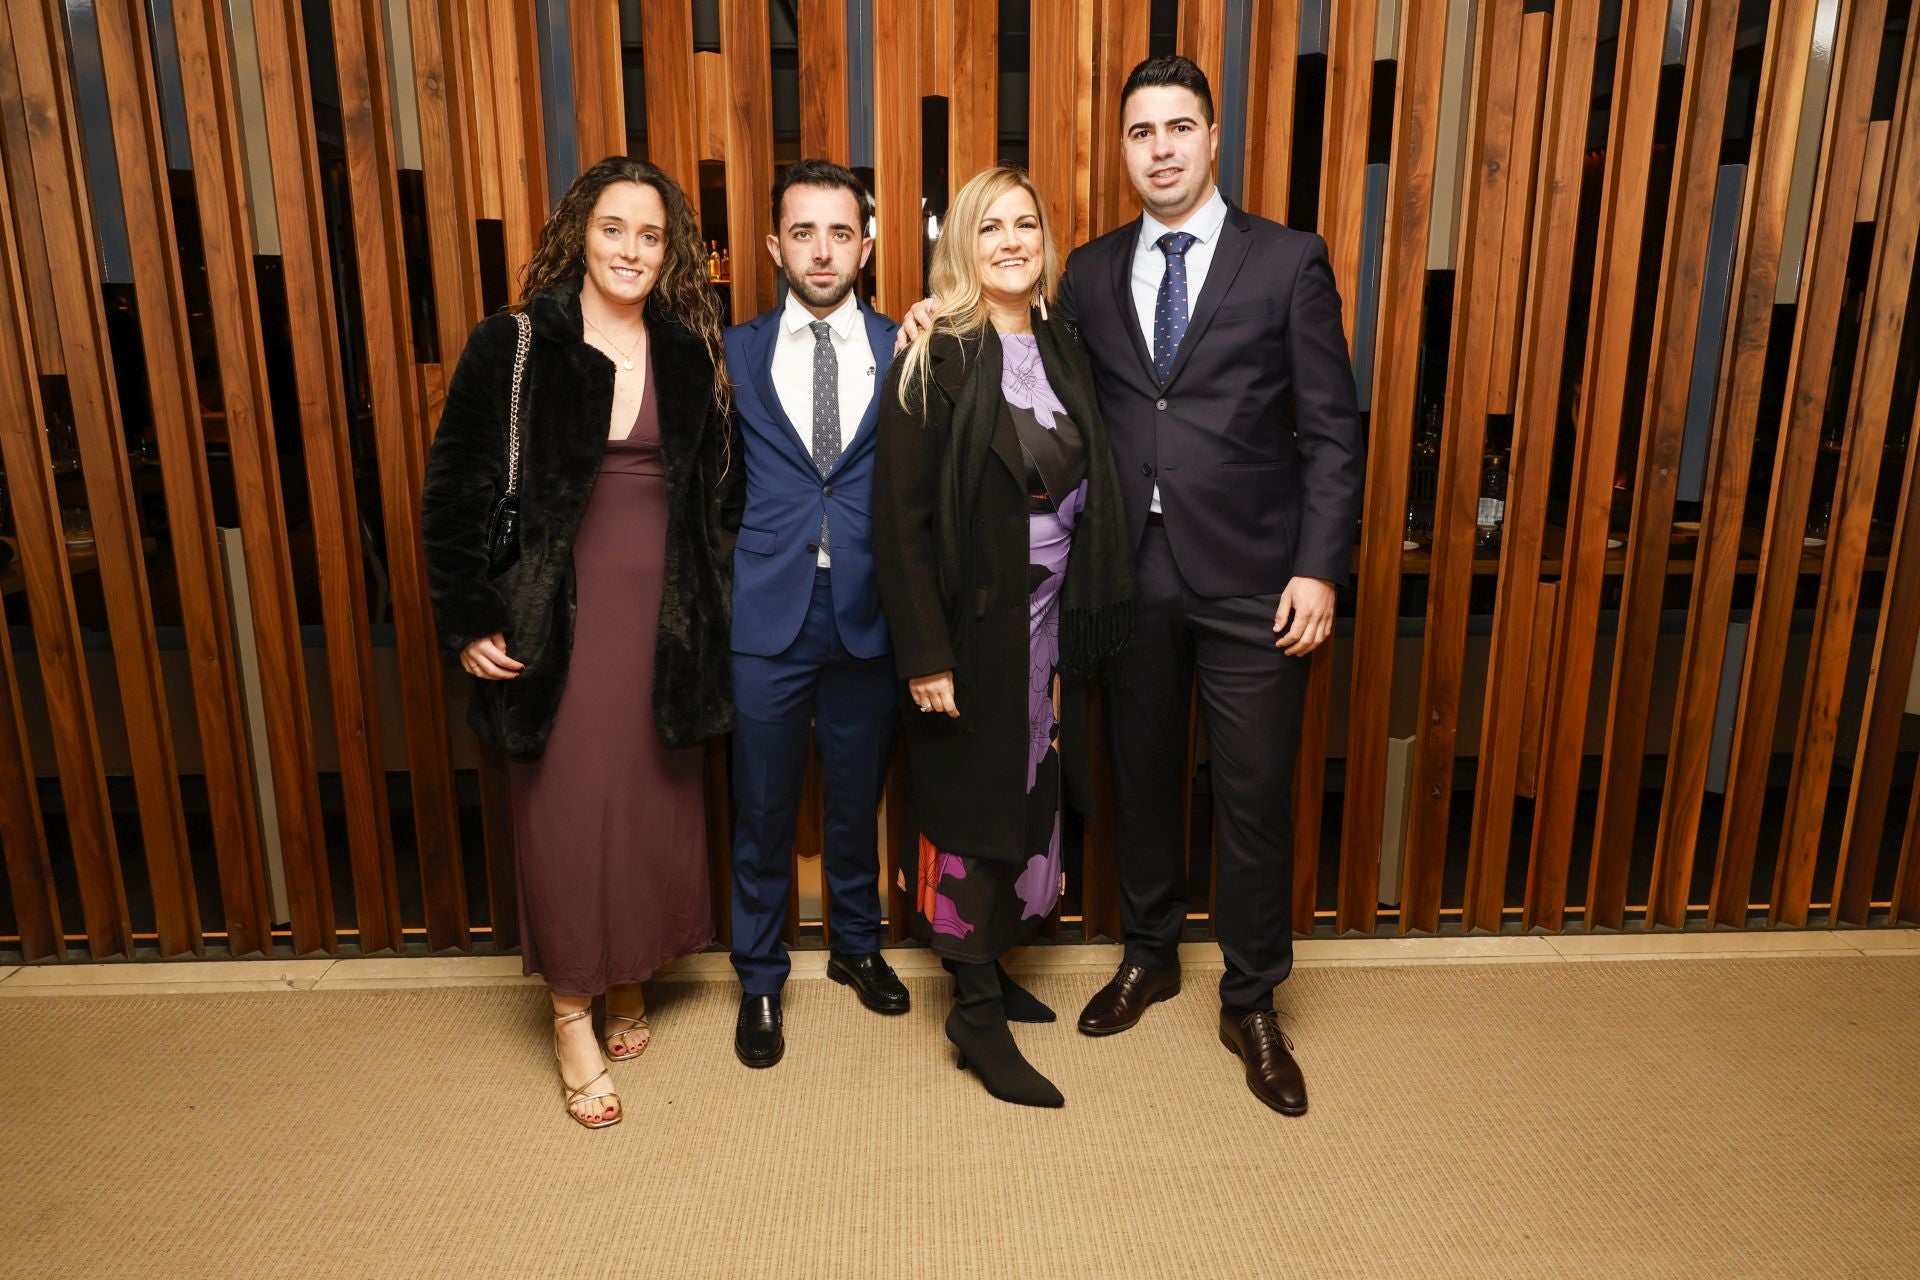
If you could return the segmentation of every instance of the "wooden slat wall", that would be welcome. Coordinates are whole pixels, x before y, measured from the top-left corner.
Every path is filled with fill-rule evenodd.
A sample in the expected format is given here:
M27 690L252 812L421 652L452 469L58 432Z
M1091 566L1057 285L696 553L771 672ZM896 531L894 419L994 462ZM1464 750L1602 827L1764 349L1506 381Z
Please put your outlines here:
M1628 924L1649 754L1665 769L1647 924L1746 923L1786 717L1793 765L1769 918L1865 923L1920 914L1904 703L1920 632L1920 526L1912 452L1888 462L1888 442L1920 429L1892 398L1920 214L1911 20L1893 120L1870 119L1888 0L1841 5L1823 134L1800 136L1816 0L1787 0L1769 11L1697 550L1674 550L1674 501L1742 5L1699 0L1679 68L1662 69L1665 5L1628 5L1605 45L1597 5L1480 4L1465 66L1443 57L1456 0L1399 0L1394 49L1377 47L1383 0L1332 6L1323 103L1303 100L1298 0L1248 0L1244 200L1257 213L1284 219L1311 163L1350 343L1363 317L1375 332L1365 536L1356 554L1349 653L1315 657L1296 790L1295 924L1404 930ZM121 208L96 211L70 80L64 5L8 0L0 33L0 444L20 564L2 568L14 628L30 627L37 672L0 651L0 829L22 956L57 958L83 937L88 954L258 952L277 945L264 857L276 845L286 865L289 948L325 952L340 946L321 797L332 798L361 950L514 945L517 915L502 762L479 756L480 848L463 848L454 761L476 759L450 711L418 549L418 485L448 375L482 309L483 268L517 276L549 207L536 8L500 0L404 0L409 62L397 82L418 108L427 256L409 264L384 0L335 0L331 13L348 222L332 225L305 28L284 5L254 11L268 152L245 154L225 3L182 0L173 9L190 147L191 177L170 175L144 5L109 5L97 14ZM999 6L991 0L874 4L871 50L853 51L841 0L799 0L799 154L851 159L855 63L871 66L880 308L897 314L922 294L922 99L948 98L950 185L999 158ZM699 200L702 158L723 165L735 320L771 305L775 278L763 251L778 141L766 5L720 0L720 53L694 54L692 0L640 5L648 154ZM1064 249L1121 223L1137 210L1120 155L1119 87L1150 44L1151 7L1131 0L1069 0L1032 8L1027 152ZM626 148L617 0L573 6L563 61L580 164ZM1429 240L1444 101L1463 101L1473 176L1460 196L1451 314L1430 317ZM268 189L289 307L294 420L274 422L251 209ZM309 692L280 470L291 450L306 481L328 679ZM194 717L223 919L201 921L169 715ZM103 212L126 222L142 336L135 369L114 368L94 225ZM143 377L153 409L166 558L143 539L116 382ZM1790 352L1773 352L1789 175L1814 145L1819 165ZM1475 554L1475 519L1489 416L1512 415L1510 489L1497 564ZM1430 551L1402 552L1414 422L1438 399L1441 437ZM1088 815L1079 897L1086 936L1119 934L1110 808ZM1389 732L1416 733L1402 880L1380 885ZM1724 801L1705 787L1727 644L1750 584L1752 599ZM249 638L232 632L213 512L230 467L254 603ZM196 705L169 710L153 654L160 565L179 602ZM129 773L154 932L135 939L109 782ZM1184 0L1172 38L1224 86L1229 0ZM1826 551L1802 553L1824 423L1845 423ZM891 938L908 937L910 906L895 874L914 851L897 773L883 835ZM729 830L724 747L709 749L709 844L723 936ZM261 663L267 777L254 779L238 672L243 640ZM56 478L42 378L71 395L82 475ZM389 775L405 770L421 883L397 876ZM216 385L196 380L188 285L204 260ZM1368 160L1386 160L1387 215L1372 263L1360 243ZM1765 374L1783 364L1788 379L1773 456L1755 459ZM82 626L105 628L117 653L112 702L88 683ZM1671 664L1659 623L1685 600L1671 722L1647 682ZM1790 660L1794 611L1818 576L1818 607L1805 675ZM98 555L65 546L61 510L85 493ZM1420 656L1401 639L1403 588L1425 587ZM50 835L31 776L58 775L65 831ZM1604 153L1590 153L1595 70L1612 86ZM433 364L409 360L421 295L431 296ZM55 873L70 856L84 919L62 922ZM385 545L364 543L356 492L373 483ZM1837 339L1849 306L1860 307L1858 354L1849 377ZM1470 633L1476 618L1492 622L1483 704ZM1391 53L1393 115L1376 119L1376 59ZM311 698L325 695L338 754L316 747ZM499 220L507 262L483 262L478 220ZM180 243L173 198L193 194L199 243ZM1712 858L1712 902L1687 901L1699 857ZM374 614L366 574L377 550L390 614ZM1660 98L1678 92L1676 141L1658 140ZM97 723L125 723L133 751L117 762ZM466 875L484 860L486 915L468 909ZM1469 765L1473 816L1464 848L1453 835ZM53 727L51 757L34 760L34 706ZM1631 460L1631 519L1615 519L1622 458ZM1873 256L1849 277L1848 250L1868 222ZM1847 684L1848 661L1872 645L1865 694ZM1338 841L1337 877L1322 886L1322 828ZM1400 706L1394 673L1418 661L1417 692ZM276 831L263 833L254 787L272 790ZM1582 191L1599 196L1592 234L1579 233ZM1515 847L1525 850L1525 893L1508 893ZM1843 748L1845 815L1827 809ZM380 665L392 660L400 698L382 703ZM1423 348L1440 327L1449 335L1444 368ZM350 237L353 298L337 296ZM1599 794L1581 790L1597 745ZM1771 467L1763 515L1751 479ZM1608 659L1603 608L1621 619Z

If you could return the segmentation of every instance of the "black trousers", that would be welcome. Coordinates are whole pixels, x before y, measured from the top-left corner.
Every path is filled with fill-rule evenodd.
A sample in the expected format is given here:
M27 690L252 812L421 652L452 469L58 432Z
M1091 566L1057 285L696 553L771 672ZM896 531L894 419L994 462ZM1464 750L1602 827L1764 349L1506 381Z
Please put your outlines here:
M1205 599L1191 591L1180 573L1162 527L1148 525L1136 561L1136 620L1125 686L1107 691L1118 817L1118 860L1126 960L1158 971L1175 967L1187 912L1188 833L1181 824L1190 692L1196 671L1209 738L1218 866L1214 923L1227 968L1219 987L1223 1005L1236 1010L1270 1010L1273 989L1288 976L1292 961L1292 785L1309 661L1276 650L1272 627L1279 594Z

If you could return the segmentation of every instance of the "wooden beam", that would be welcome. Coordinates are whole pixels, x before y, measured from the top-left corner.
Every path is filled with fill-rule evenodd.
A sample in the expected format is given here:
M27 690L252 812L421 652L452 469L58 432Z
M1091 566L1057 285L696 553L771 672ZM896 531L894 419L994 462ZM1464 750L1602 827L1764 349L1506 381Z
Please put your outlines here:
M1836 339L1848 289L1848 263L1860 183L1867 157L1866 138L1885 20L1886 0L1866 0L1841 12L1835 43L1835 60L1791 355L1759 569L1756 577L1723 803L1709 914L1716 924L1739 927L1747 922L1764 801L1772 762L1794 606L1801 587L1805 525L1832 381Z
M952 0L954 11L954 53L949 120L949 185L954 192L975 174L999 162L998 0ZM1060 250L1064 253L1072 246L1063 243Z
M1720 153L1740 0L1701 0L1690 25L1687 65L1694 70L1683 95L1661 287L1655 325L1626 570L1621 591L1588 902L1589 923L1617 920L1625 902L1627 872L1637 828L1648 715L1646 682L1657 648L1680 460L1706 264L1706 246L1720 171ZM1558 912L1535 918L1554 928Z
M163 955L201 954L204 947L165 690L156 658L158 648L143 543L108 337L101 274L78 112L72 96L63 6L14 4L5 55L30 122L29 143L65 357L66 377L86 488L86 504L111 635L121 714L125 721L160 950Z
M27 727L22 715L11 645L6 636L0 636L0 856L4 857L14 921L22 956L29 961L68 958L57 895L35 784L35 773L28 746ZM0 627L5 625L4 610L0 608Z
M1485 411L1496 414L1515 414L1521 371L1521 346L1528 281L1529 253L1533 234L1536 174L1541 160L1543 118L1548 95L1546 46L1549 14L1537 10L1527 15L1519 33L1514 109L1507 152L1517 170L1508 177L1500 251L1488 268L1497 274L1492 296L1493 320Z
M1403 865L1400 932L1432 932L1438 929L1450 825L1489 390L1491 338L1500 301L1492 291L1473 288L1470 282L1488 277L1501 257L1505 214L1521 167L1530 172L1533 164L1512 154L1519 63L1509 52L1521 44L1523 0L1496 0L1480 20L1471 102L1473 175L1464 196L1461 257L1457 271L1429 560L1426 629L1422 648L1412 789Z
M106 5L95 10L139 315L147 386L160 458L171 549L195 700L201 759L220 879L227 952L232 955L263 953L273 948L252 761L246 750L246 725L223 572L183 285L150 36L143 6Z
M1287 222L1291 189L1291 164L1298 60L1299 0L1252 0L1252 43L1249 55L1244 164L1245 182L1244 207L1249 211L1282 223Z
M1734 271L1738 291L1730 315L1707 468L1699 538L1649 896L1649 924L1678 928L1685 923L1734 592L1734 575L1745 525L1749 472L1774 313L1816 5L1814 0L1784 0L1775 6L1768 28Z
M921 6L886 4L874 9L874 52L875 186L877 307L884 313L899 315L926 294L922 259L925 241L920 213L921 159L921 114L918 47L921 36Z
M1565 358L1599 17L1598 5L1575 5L1555 9L1534 210L1536 218L1527 275L1527 321L1523 341L1492 638L1462 922L1471 928L1498 930L1504 918L1506 878L1540 584L1542 551Z
M1032 17L1031 66L1043 70L1029 78L1029 170L1048 207L1053 237L1063 251L1086 240L1091 218L1088 160L1091 150L1093 28L1093 0L1063 0L1056 4L1035 7Z
M1378 361L1370 426L1359 570L1355 584L1355 615L1339 904L1339 928L1371 932L1376 924L1393 665L1400 599L1402 539L1413 421L1416 415L1420 358L1426 321L1427 261L1431 208L1429 197L1435 163L1449 0L1406 0L1380 279Z
M548 210L537 39L533 7L513 0L479 0L486 6L486 35L492 47L493 85L489 100L496 114L495 135L501 173L501 212L509 281L513 281L531 258Z
M1121 90L1132 68L1149 55L1151 6L1132 0L1100 0L1094 50L1093 93L1090 111L1089 161L1092 192L1090 236L1102 234L1137 216L1140 208L1122 158Z
M1829 783L1874 502L1911 289L1916 248L1920 238L1920 105L1915 102L1916 47L1920 40L1920 23L1909 22L1900 88L1893 121L1859 349L1802 696L1793 771L1782 829L1770 914L1772 924L1806 924Z
M1327 242L1338 294L1349 303L1343 309L1343 325L1348 345L1352 348L1360 300L1360 274L1368 141L1372 107L1372 91L1378 0L1353 0L1335 6L1328 51L1325 110L1326 127L1321 171L1318 231Z
M720 20L728 109L725 116L727 145L726 180L729 242L733 249L731 294L733 321L741 323L771 307L775 300L774 263L762 246L773 230L770 195L774 178L769 27L766 0L720 0Z
M1225 27L1225 0L1182 0L1178 7L1177 52L1195 62L1207 77L1214 98L1217 118L1223 86Z
M700 182L691 0L650 0L641 7L643 63L646 85L646 106L649 158L683 188L698 220L700 212Z
M851 160L850 119L845 0L797 0L801 149L803 157L826 159L846 166Z
M32 363L44 377L64 374L64 355L38 195L32 164L29 115L21 96L18 69L10 58L0 58L0 182L9 182L13 191L13 219L17 236L16 257L23 275L29 339L35 352ZM31 17L30 5L21 9L23 15Z
M1625 417L1651 168L1645 160L1652 152L1666 31L1666 12L1655 5L1624 9L1616 62L1603 185L1593 290L1580 394L1575 409L1575 453L1543 722L1524 923L1558 929L1565 910L1573 828L1580 794L1599 610L1607 569L1609 532L1622 421ZM1584 919L1587 927L1618 926L1625 881L1611 882L1599 910L1590 892Z

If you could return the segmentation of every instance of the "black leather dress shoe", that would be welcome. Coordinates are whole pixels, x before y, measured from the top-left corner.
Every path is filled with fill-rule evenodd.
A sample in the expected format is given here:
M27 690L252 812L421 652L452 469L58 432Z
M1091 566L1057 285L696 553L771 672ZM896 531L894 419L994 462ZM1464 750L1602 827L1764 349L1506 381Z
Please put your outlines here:
M893 970L878 953L859 956L848 956L838 952L831 952L826 973L835 982L853 987L861 1002L869 1009L884 1014L906 1013L910 1007L910 995Z
M1079 1017L1078 1028L1084 1034L1097 1036L1117 1033L1134 1027L1150 1004L1176 996L1182 987L1178 969L1161 972L1150 971L1137 964L1123 962L1115 977L1090 999Z
M1255 1097L1275 1111L1292 1116L1305 1115L1308 1105L1303 1073L1291 1053L1291 1042L1278 1026L1276 1015L1271 1010L1240 1014L1223 1009L1220 1018L1221 1041L1243 1060L1248 1087Z
M780 995L762 996L744 995L741 1002L736 1028L735 1047L738 1058L748 1067L760 1068L769 1067L779 1062L784 1052L783 1017Z

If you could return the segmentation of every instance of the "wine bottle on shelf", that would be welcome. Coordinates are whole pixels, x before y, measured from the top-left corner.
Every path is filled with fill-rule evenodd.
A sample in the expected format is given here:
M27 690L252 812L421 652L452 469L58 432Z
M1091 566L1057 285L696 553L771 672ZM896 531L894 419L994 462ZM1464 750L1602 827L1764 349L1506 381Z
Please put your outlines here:
M720 271L721 257L717 240L711 240L709 253L706 260L707 275L710 282L717 282L720 278Z
M1490 451L1484 455L1482 480L1476 520L1476 554L1497 555L1503 530L1508 481L1506 453L1499 451Z
M718 266L719 274L718 278L721 283L731 283L731 261L729 248L722 248Z

